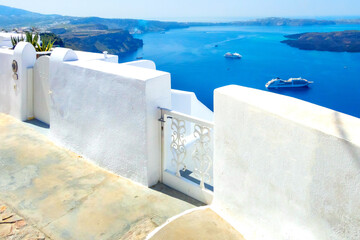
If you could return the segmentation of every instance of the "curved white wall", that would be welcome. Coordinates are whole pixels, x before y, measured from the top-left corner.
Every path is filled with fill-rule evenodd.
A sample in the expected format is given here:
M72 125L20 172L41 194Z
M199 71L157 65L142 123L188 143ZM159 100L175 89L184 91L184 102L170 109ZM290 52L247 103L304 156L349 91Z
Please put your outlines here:
M215 183L214 206L228 218L247 239L261 239L352 240L359 239L360 233L360 119L353 117L293 98L238 86L228 86L215 90L215 155L214 159Z
M14 50L0 49L0 112L2 112L11 115L20 120L26 120L33 115L29 112L29 106L32 107L31 103L28 106L28 88L32 89L31 83L31 79L28 74L28 69L32 68L36 59L36 53L34 47L30 43L20 42ZM16 60L18 64L18 70L17 72L18 78L16 81L12 76L13 74L11 65L13 60Z
M149 60L137 60L139 61L134 61L123 63L121 64L126 65L128 65L140 67L145 68L156 70L156 66L154 62Z

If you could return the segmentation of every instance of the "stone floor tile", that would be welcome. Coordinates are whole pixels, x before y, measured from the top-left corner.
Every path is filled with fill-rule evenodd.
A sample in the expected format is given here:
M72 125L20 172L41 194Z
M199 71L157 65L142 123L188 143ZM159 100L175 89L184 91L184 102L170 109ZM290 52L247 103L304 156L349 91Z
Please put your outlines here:
M0 180L0 198L3 202L0 206L4 205L15 210L17 215L23 217L27 224L21 227L22 223L14 223L12 239L34 239L45 236L54 239L78 240L97 239L105 240L109 239L143 239L151 231L162 224L169 218L184 211L195 207L194 205L140 185L106 171L71 152L54 144L46 137L38 133L31 128L9 116L0 114ZM4 227L4 231L9 230Z

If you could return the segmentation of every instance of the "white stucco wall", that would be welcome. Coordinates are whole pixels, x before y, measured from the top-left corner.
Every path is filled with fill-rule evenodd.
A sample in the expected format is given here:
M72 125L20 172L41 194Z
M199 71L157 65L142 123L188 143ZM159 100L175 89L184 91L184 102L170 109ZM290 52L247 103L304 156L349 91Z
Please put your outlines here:
M156 70L156 66L154 62L149 60L136 60L138 61L134 61L123 63L121 64L126 65L128 65L140 67L145 68Z
M117 55L105 54L100 53L96 53L81 51L74 51L74 52L77 56L79 60L83 61L88 60L100 60L108 62L118 63L118 57Z
M208 121L213 121L213 112L209 109L202 103L198 100L194 92L192 92L177 90L172 89L171 92L172 102L172 106L171 110L179 112L190 115L194 117L202 119Z
M360 119L353 117L293 98L238 86L228 86L215 90L215 151L214 162L215 180L214 207L235 225L246 239L292 239L351 240L360 239Z
M30 43L20 42L14 50L4 49L0 49L0 112L8 114L13 116L21 120L27 120L28 117L30 117L28 110L28 84L29 82L28 69L33 67L36 57L36 53L34 48ZM16 60L18 64L18 80L13 79L13 74L11 65L13 60Z
M0 112L4 113L11 114L11 112L16 113L16 111L12 110L11 103L12 101L16 100L16 93L13 87L14 87L15 82L12 77L12 70L11 65L13 58L13 52L12 50L4 49L0 49L0 63L1 61L0 68Z
M158 121L160 117L158 107L169 108L171 104L170 85L170 75L164 72L102 61L73 61L65 62L59 61L60 55L50 61L50 82L51 98L50 121L50 132L53 139L62 145L94 161L99 165L108 169L119 175L126 177L139 183L148 186L156 184L160 176L160 125Z
M50 124L50 118L49 114L50 104L50 97L49 78L49 74L50 56L42 56L36 60L34 65L33 76L33 106L34 118L35 118L47 124Z
M12 48L13 46L12 47L11 37L24 37L25 39L25 34L11 32L9 33L4 32L0 32L0 47Z

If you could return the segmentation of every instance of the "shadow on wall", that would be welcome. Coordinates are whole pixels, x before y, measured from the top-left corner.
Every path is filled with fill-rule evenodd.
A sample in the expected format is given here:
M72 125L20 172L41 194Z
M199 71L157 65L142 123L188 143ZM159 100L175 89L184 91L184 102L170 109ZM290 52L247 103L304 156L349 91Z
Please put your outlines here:
M317 239L359 239L360 229L360 201L359 197L360 165L360 149L356 142L352 142L351 136L355 130L347 125L346 117L342 113L334 112L330 115L332 121L332 125L337 132L337 136L320 133L317 133L319 145L315 153L315 161L313 161L309 192L310 196L311 212L317 217L312 217L312 219L318 218L328 226L320 232L313 228L313 232L319 234ZM320 221L315 220L316 225L321 229ZM318 237L323 234L323 238Z
M341 142L343 142L343 146L346 148L349 153L351 157L355 162L357 165L359 169L360 167L360 154L356 151L354 146L346 139L348 139L348 135L347 133L342 126L343 126L343 123L341 119L340 114L339 112L334 112L334 122L337 129L336 129L339 134L344 141Z

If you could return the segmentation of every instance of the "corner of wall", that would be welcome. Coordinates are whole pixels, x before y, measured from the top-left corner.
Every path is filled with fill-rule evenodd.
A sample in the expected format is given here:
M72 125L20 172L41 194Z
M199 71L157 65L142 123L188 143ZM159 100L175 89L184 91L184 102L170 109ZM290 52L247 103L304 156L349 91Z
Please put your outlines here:
M160 108L171 108L171 85L170 74L166 73L156 78L147 80L146 83L146 94L147 128L146 132L147 136L147 174L148 186L154 185L160 180L161 168L161 124L158 120L160 117Z

